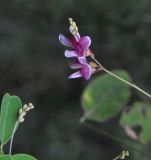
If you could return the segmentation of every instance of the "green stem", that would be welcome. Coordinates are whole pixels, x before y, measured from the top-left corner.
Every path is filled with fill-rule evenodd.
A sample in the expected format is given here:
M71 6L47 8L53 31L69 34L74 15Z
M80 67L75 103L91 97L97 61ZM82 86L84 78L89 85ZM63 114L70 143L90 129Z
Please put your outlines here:
M14 136L18 126L18 121L16 121L13 131L10 142L9 150L9 154L10 156L12 152L12 148Z
M99 129L96 127L87 122L83 122L82 124L86 127L94 131L99 134L103 135L121 144L125 144L123 145L128 146L138 153L141 154L149 160L151 160L151 156L149 155L147 155L139 149L138 149L134 147L128 143L124 141L122 141L118 138L116 137L112 134L111 134L108 132L104 130ZM119 157L118 156L113 159L114 160L115 160Z
M131 83L116 75L108 70L104 68L103 69L104 71L109 74L123 82L132 87L139 91L145 95L151 98L151 95L139 87L137 86L133 83Z
M4 154L3 149L3 145L1 143L0 150L0 155L3 155Z
M99 63L101 62L98 62L92 55L91 57L97 64L100 68L98 69L101 70L102 70L114 77L119 80L130 86L134 88L148 97L151 98L151 94L148 93L139 87L135 85L135 84L128 81L122 78L110 71L103 67L104 66Z

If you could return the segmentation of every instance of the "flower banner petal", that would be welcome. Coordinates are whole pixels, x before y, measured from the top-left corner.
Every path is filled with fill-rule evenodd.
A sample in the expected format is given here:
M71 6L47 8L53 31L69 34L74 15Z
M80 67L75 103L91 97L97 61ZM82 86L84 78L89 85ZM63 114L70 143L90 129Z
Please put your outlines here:
M69 39L62 34L59 34L59 40L61 43L62 44L65 46L73 48L72 44L70 40L71 39Z
M91 40L89 36L84 36L86 37L82 37L79 41L79 42L81 45L83 50L84 50L88 49L91 44Z

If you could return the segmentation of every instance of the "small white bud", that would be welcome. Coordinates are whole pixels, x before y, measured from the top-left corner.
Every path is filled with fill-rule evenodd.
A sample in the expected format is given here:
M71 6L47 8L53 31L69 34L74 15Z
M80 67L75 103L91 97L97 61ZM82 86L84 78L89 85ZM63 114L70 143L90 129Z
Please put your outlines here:
M24 111L23 110L21 107L19 110L19 114L20 114Z
M28 107L24 110L27 112L31 109Z
M24 120L24 119L21 115L18 120L19 122L23 122Z
M30 109L33 109L34 108L33 104L31 107L30 105Z
M33 104L31 103L29 103L28 106L33 106Z
M20 115L20 116L24 117L26 114L27 113L23 111Z
M25 111L27 107L28 108L27 104L26 103L23 107L23 108Z
M24 122L24 118L23 118L19 120L21 121L19 122Z
M30 103L28 104L30 109L33 109L34 107L32 103Z

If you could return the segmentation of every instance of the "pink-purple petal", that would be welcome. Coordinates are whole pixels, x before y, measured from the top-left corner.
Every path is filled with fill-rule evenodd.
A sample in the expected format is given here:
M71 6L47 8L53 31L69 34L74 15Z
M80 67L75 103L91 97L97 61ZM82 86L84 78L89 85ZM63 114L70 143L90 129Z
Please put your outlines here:
M69 39L62 34L59 34L59 40L61 43L62 44L65 46L73 48L72 44L70 40L71 39Z
M84 57L78 57L78 59L77 59L80 64L87 64L86 58Z
M83 67L81 71L82 77L86 79L87 80L90 78L91 74L91 68L89 64L85 64L84 66L83 64Z
M89 36L84 36L86 37L82 37L79 41L79 45L80 44L83 50L84 50L88 49L91 44L91 40Z
M65 54L64 52L65 57L69 58L73 57L77 57L77 55L76 51L65 50Z
M69 76L68 78L78 78L82 76L80 71L78 71L74 73Z

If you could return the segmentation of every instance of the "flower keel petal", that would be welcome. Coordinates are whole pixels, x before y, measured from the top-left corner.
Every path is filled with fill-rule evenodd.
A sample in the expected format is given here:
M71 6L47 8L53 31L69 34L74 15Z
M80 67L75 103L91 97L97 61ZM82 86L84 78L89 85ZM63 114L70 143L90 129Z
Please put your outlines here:
M72 74L67 78L71 78L69 79L73 78L77 78L82 77L81 73L82 72L78 71Z
M78 62L81 64L87 64L86 58L84 57L78 57Z
M91 66L89 64L85 64L84 66L83 64L83 67L81 71L81 73L82 77L86 79L87 80L90 78L91 74Z
M74 51L66 50L64 54L66 58L67 57L68 58L73 57L77 57L77 55L76 51Z

